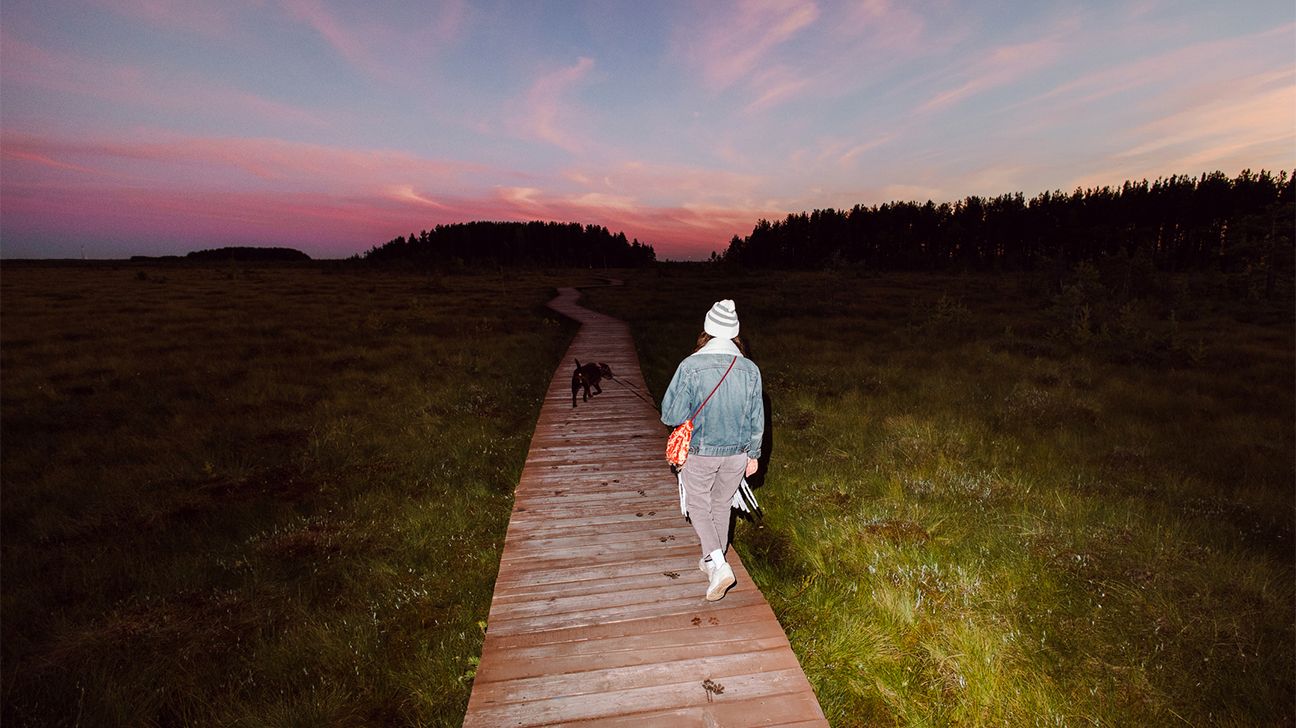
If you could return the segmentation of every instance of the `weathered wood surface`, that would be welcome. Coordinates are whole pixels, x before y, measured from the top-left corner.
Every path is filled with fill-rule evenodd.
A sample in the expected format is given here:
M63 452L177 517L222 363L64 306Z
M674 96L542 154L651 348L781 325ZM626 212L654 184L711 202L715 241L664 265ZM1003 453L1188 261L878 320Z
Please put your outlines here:
M645 389L632 340L624 322L579 307L577 290L564 288L549 306L583 324L550 384L519 483L492 602L484 647L464 723L467 727L578 725L643 726L822 726L828 724L775 616L732 549L729 557L738 582L721 602L705 602L706 577L696 568L701 549L692 528L679 513L676 482L663 461L665 430L652 406L633 393ZM619 381L603 381L602 393L572 409L570 383L575 360L608 363Z

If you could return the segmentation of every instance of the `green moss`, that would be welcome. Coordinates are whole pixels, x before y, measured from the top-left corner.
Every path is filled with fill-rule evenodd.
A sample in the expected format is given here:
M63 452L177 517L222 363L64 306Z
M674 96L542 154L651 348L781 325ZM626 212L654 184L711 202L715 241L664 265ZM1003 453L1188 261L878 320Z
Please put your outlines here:
M1296 479L1294 331L1289 303L1241 305L1196 282L1192 320L1170 315L1178 301L1142 298L1101 331L1096 322L1079 337L1070 320L1025 277L787 273L734 274L698 269L638 274L622 287L590 291L593 306L631 321L649 384L659 394L690 345L712 300L733 297L770 397L773 444L765 480L757 491L767 515L762 525L741 522L735 545L777 613L833 725L1055 725L1286 724L1296 716L1296 645L1292 486Z
M545 388L574 329L542 306L565 276L324 275L314 268L270 267L241 271L196 267L149 270L141 280L133 267L6 267L0 281L3 439L3 594L4 724L45 725L247 724L252 725L459 724L471 686L464 673L479 651L515 486Z

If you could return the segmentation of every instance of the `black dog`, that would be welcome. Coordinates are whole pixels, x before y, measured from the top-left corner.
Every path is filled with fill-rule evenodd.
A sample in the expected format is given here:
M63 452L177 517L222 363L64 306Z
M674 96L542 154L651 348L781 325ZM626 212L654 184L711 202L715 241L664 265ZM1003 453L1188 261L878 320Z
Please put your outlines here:
M590 388L594 388L593 395L601 394L600 380L604 377L612 378L613 374L609 366L605 363L591 363L583 365L576 359L576 368L573 374L571 387L572 391L572 408L577 407L576 400L578 391L583 387L584 391L583 401L588 401L591 396Z

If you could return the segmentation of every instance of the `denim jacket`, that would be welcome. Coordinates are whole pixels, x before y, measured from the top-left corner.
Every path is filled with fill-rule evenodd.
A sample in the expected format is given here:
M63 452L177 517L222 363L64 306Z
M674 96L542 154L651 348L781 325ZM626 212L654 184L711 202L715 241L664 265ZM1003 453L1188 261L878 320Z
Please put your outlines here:
M680 363L664 396L662 404L662 422L673 428L687 420L712 390L733 361L733 368L696 418L689 453L707 456L727 456L746 452L749 458L760 459L763 434L764 416L761 374L757 366L739 353L731 341L717 339L710 342L701 350L687 357Z

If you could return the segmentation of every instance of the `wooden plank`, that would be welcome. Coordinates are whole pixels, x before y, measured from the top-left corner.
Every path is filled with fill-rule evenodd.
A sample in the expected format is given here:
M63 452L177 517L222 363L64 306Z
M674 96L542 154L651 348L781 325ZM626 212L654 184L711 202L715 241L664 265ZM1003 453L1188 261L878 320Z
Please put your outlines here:
M675 533L672 522L675 517L673 513L659 519L656 515L647 523L642 519L620 517L616 520L597 520L599 517L584 517L549 520L537 523L521 524L509 535L523 541L559 537L572 533L574 528L578 528L592 539L605 536L632 535L644 532L646 528L656 528L656 522L672 526L665 535L669 536Z
M591 568L588 564L581 563L560 568L537 570L521 568L501 569L496 583L497 589L581 581L586 580L607 581L608 577L596 569ZM628 575L653 573L661 571L678 570L682 564L691 569L696 567L690 563L697 559L692 553L686 554L662 555L655 552L651 557L625 562L621 573Z
M602 547L587 549L570 548L539 556L521 554L514 556L507 545L501 561L502 569L515 564L530 570L545 568L574 568L605 569L603 577L609 580L609 588L614 588L615 568L632 565L642 557L641 551L606 550ZM663 556L675 555L681 559L680 563L688 563L688 556L696 559L699 555L696 546L678 539L661 546L656 552Z
M604 589L580 589L577 593L536 595L527 598L503 601L492 614L494 620L505 620L541 615L550 616L579 613L591 610L602 610L639 605L659 605L665 601L678 598L691 598L696 601L700 585L705 584L705 577L695 570L690 576L697 578L681 578L678 572L667 572L653 576L636 588L625 588L619 585L611 590L604 581Z
M663 465L662 445L666 431L651 405L625 385L646 393L626 325L575 305L577 293L565 288L550 306L583 324L551 381L519 480L496 583L482 653L464 726L533 725L826 725L823 714L771 609L735 554L730 557L737 583L720 602L705 602L706 577L696 568L700 550L692 527L679 515L676 480ZM608 362L618 374L598 395L571 408L571 360ZM724 686L723 693L704 689L706 679Z
M799 691L790 693L762 695L746 700L718 700L709 704L615 716L603 716L587 721L551 723L547 725L571 728L587 728L594 725L604 728L642 728L646 726L669 726L673 728L714 728L718 726L775 726L790 728L794 726L823 726L827 723L819 720L805 721L804 716L813 714L818 707L813 694ZM727 685L726 693L735 688Z
M676 540L677 527L664 519L657 522L663 527L655 528L653 521L643 522L643 528L633 529L619 523L619 530L604 530L599 528L587 527L588 535L578 536L554 536L558 534L571 532L546 530L535 535L517 533L516 546L518 551L522 553L544 551L551 548L565 548L573 546L586 547L603 544L610 546L618 546L629 544L641 548L655 540L664 543Z
M557 531L548 529L541 531L519 532L515 535L517 539L516 548L523 552L545 551L573 547L590 548L592 544L610 548L623 544L630 544L640 548L651 541L662 539L661 544L673 540L680 528L668 518L653 517L646 521L642 518L635 518L640 524L640 529L615 531L602 531L595 529L588 529L588 535L572 535L572 531ZM679 518L678 514L673 514L674 518Z
M613 516L594 516L584 515L547 518L533 521L520 521L508 532L511 538L526 539L551 537L557 534L569 534L578 529L587 532L591 537L621 533L635 533L645 529L670 528L678 515L674 512L667 513L659 512L655 516L644 518L636 518L633 513L620 514Z
M500 619L492 617L488 624L488 636L492 629L501 634L515 633L521 631L537 631L633 620L670 614L691 613L697 617L701 616L703 604L708 604L696 593L688 596L662 599L648 603L602 606L560 613L549 613ZM724 600L728 606L745 606L763 601L763 597L755 589L735 589L728 593Z
M649 505L655 508L673 502L668 499L663 499L660 494L655 498L650 497L646 489L627 491L617 490L607 490L603 492L582 492L570 485L563 487L551 487L529 494L519 494L514 501L524 505L530 510L537 510L549 506L564 508L573 506L594 505L610 510L635 510L642 506ZM637 490L645 490L642 494ZM674 502L678 503L677 496Z
M490 651L506 651L527 646L565 644L638 635L652 635L657 633L698 628L705 630L720 630L754 621L767 620L772 614L767 604L755 604L742 606L726 605L722 601L703 605L696 614L683 612L620 622L570 628L509 634L488 634Z
M515 507L515 513L531 513L524 519L530 522L541 523L558 518L589 518L602 516L608 513L608 509L578 504L566 505L548 505L532 508L524 504ZM677 500L669 506L650 506L640 510L627 511L622 515L625 520L651 518L683 520L679 513ZM686 532L692 532L686 524Z
M508 654L507 665L490 676L492 681L512 681L545 676L579 674L583 676L591 671L660 665L686 658L723 658L741 654L765 653L781 655L785 637L772 636L758 639L728 639L682 645L651 645L632 650L550 656L540 660L519 659L516 654Z
M763 618L730 623L720 630L703 621L689 627L648 632L637 631L633 634L529 645L499 650L508 659L488 676L478 676L479 681L511 679L515 677L578 671L592 667L611 666L587 662L591 660L627 661L623 664L640 664L651 660L645 659L646 650L681 648L704 650L728 648L729 643L776 640L782 638L783 632L777 623ZM552 659L580 658L582 662L567 670L556 669Z
M544 700L553 696L604 695L610 692L626 692L639 688L679 684L683 676L688 676L691 683L701 684L704 680L758 674L769 671L800 669L794 656L777 648L758 651L668 660L664 662L546 675L483 683L480 688L482 700L486 705Z
M476 726L544 726L579 721L604 721L678 709L708 705L707 696L712 696L710 705L749 702L743 698L767 695L781 695L798 692L804 676L799 667L779 670L763 670L756 674L715 676L613 691L604 694L584 693L563 695L526 702L484 703L476 712L470 712L464 723L465 728ZM738 726L759 725L759 718L752 722L750 706L738 716L732 716L729 725ZM725 692L719 695L711 694L702 687L706 678L725 686ZM651 722L640 722L639 725L659 725ZM805 707L818 707L817 702ZM826 719L818 724L826 727Z
M695 547L677 539L677 541L653 547L652 558L644 558L634 553L593 551L562 559L524 558L503 560L496 581L503 586L511 586L520 583L534 584L591 579L603 580L609 584L609 589L616 589L616 578L662 570L694 571L699 554ZM749 577L740 560L730 558L730 562L740 587ZM506 553L511 546L506 544Z

